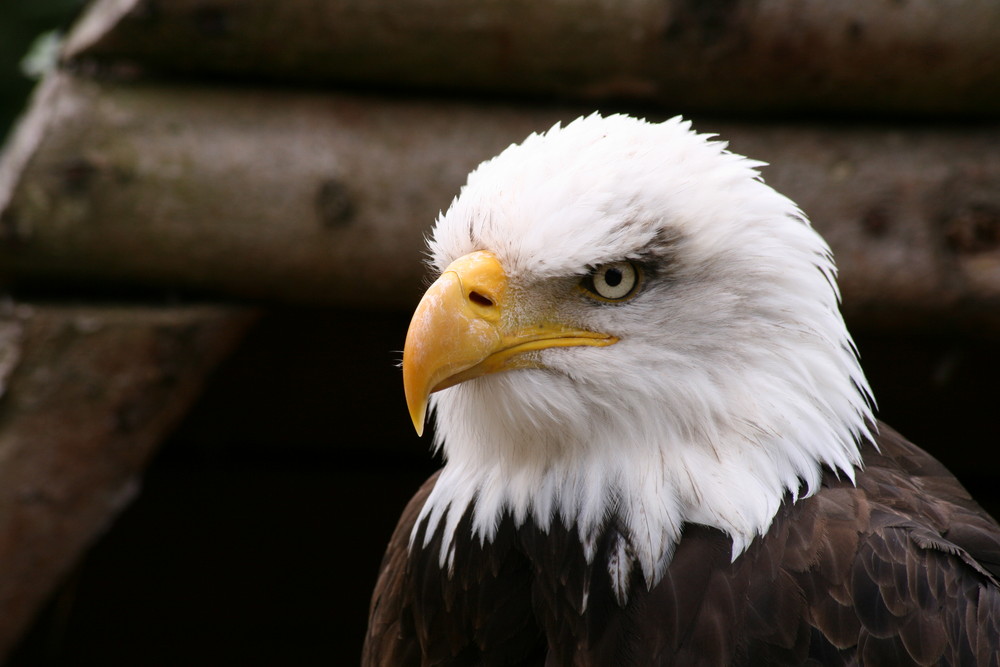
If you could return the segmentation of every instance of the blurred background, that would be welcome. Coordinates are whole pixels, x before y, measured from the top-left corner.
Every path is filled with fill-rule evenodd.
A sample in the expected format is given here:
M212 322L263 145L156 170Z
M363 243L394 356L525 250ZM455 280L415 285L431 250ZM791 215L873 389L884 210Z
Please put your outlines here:
M920 2L848 1L827 9L790 2L539 2L274 0L243 4L236 0L8 0L0 5L0 173L0 617L0 651L10 665L356 664L381 554L403 505L438 463L409 425L397 364L411 310L425 285L422 237L477 163L527 134L599 109L662 119L681 113L728 140L734 150L770 162L763 178L799 203L831 244L841 268L844 308L885 421L944 461L994 515L1000 514L999 426L1000 314L1000 9L984 0L946 11Z

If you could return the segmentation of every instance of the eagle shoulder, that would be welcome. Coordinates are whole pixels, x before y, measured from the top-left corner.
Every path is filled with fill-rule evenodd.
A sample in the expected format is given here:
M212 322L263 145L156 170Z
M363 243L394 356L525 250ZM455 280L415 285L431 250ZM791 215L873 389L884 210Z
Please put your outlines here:
M808 636L807 657L824 664L962 664L988 665L1000 663L1000 589L995 578L1000 547L1000 526L973 501L962 485L940 463L887 426L880 425L879 451L865 451L865 468L857 474L856 486L829 476L819 494L783 509L765 539L759 540L749 558L780 563L774 585L759 597L752 596L749 618L774 620L747 634L763 638L762 652L799 648L780 627L798 626L796 641ZM795 588L804 592L805 608L777 609L773 601L792 595ZM753 568L759 573L765 570L759 563Z
M379 574L369 607L369 621L363 648L362 665L421 665L420 649L414 639L414 628L409 614L405 611L412 602L408 599L408 588L405 583L408 576L408 544L413 526L437 479L439 472L435 472L420 488L406 506L392 534L379 569Z
M441 568L438 556L441 547L443 527L438 529L425 544L426 520L417 528L421 510L438 479L436 472L420 489L406 507L389 542L369 609L369 626L363 650L362 666L449 665L482 664L541 665L545 663L544 640L531 606L531 564L515 546L515 529L512 522L504 522L491 543L481 543L474 539L455 541L457 567L450 571ZM471 511L465 511L457 530L471 536Z

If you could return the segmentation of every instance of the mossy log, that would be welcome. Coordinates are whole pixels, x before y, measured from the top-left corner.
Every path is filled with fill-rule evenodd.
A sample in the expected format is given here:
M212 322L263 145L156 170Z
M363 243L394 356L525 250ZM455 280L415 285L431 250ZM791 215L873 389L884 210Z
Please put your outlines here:
M706 2L702 0L640 0L619 3L603 0L483 2L479 0L212 0L98 0L69 42L66 58L82 65L102 64L122 73L140 71L201 77L206 75L393 89L429 89L481 94L526 95L577 100L640 100L676 111L865 113L991 115L1000 111L1000 4L990 0L881 2L866 0L808 3L785 0Z
M395 308L411 308L424 285L423 238L436 216L459 190L468 170L512 142L586 111L579 108L508 107L366 96L159 85L112 85L57 74L43 85L0 166L0 264L16 286L87 284L142 285L289 302ZM966 327L1000 333L1000 133L996 125L951 129L928 125L899 128L699 122L696 127L728 138L734 150L771 163L763 172L765 180L798 202L831 244L839 263L847 313L860 324L882 327Z
M208 372L228 353L252 319L249 310L227 307L118 307L45 305L7 302L0 306L0 564L0 660L9 651L54 587L138 490L142 470L157 445L194 400Z

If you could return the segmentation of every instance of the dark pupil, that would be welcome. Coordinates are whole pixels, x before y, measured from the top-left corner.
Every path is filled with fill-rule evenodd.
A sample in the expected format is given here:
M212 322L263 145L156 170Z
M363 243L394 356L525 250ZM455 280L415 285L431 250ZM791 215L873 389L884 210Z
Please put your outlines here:
M605 274L605 283L612 287L618 286L621 282L623 276L621 270L617 269L608 269Z

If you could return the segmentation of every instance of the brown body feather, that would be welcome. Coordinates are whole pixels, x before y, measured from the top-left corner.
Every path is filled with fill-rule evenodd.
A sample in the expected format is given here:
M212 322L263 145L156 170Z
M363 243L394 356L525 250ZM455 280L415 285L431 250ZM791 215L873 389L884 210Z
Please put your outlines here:
M432 477L409 503L389 544L371 606L363 663L367 665L908 665L1000 665L1000 528L941 464L883 424L877 450L866 446L856 486L829 473L816 495L782 505L769 530L732 563L730 538L715 529L688 523L664 578L650 591L634 572L626 605L620 605L613 594L606 565L621 537L613 518L608 522L594 562L588 566L574 529L556 525L546 534L529 521L518 526L505 516L492 543L472 539L468 511L457 529L453 572L438 566L439 531L423 549L424 527L418 527L413 549L408 549L412 529L437 477Z

